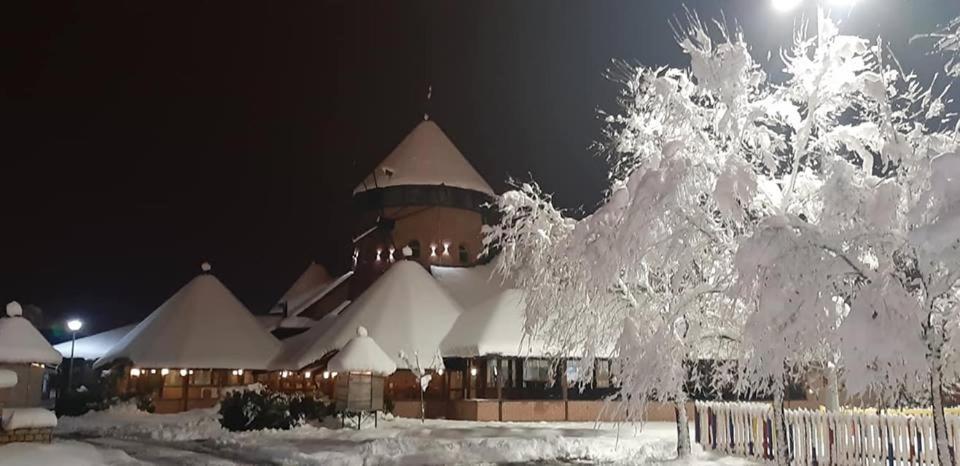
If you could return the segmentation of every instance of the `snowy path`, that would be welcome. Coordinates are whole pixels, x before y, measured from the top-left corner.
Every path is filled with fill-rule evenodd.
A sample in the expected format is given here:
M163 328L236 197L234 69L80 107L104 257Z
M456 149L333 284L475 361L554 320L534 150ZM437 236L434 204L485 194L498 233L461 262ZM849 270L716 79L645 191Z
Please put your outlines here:
M168 442L145 440L132 440L115 438L98 437L94 438L78 438L77 440L105 449L120 450L135 459L145 463L160 466L188 466L192 465L209 466L237 466L279 464L259 461L255 462L249 462L227 451L217 450L205 446L200 442L181 441L177 442Z
M669 423L649 423L640 430L631 425L580 423L511 423L428 420L425 424L409 419L384 419L377 429L367 425L361 430L331 428L336 421L327 426L307 425L284 431L228 432L220 427L214 410L200 410L172 415L154 415L123 409L88 414L78 418L62 418L56 435L65 442L81 440L88 448L119 453L128 459L128 463L102 463L107 464L205 465L340 465L357 466L380 465L475 465L654 464L674 462L676 443L675 425ZM741 465L752 464L742 459L716 457L697 451L694 458L685 464L710 464Z

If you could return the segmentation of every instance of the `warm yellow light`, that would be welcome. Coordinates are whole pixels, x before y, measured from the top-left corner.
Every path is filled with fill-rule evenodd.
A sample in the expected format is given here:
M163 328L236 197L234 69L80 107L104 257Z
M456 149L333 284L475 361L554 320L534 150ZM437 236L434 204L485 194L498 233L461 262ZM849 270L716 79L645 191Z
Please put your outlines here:
M186 369L181 369L179 372L182 377L184 377L188 375L188 370Z
M329 379L330 377L330 372L328 371L324 371L322 374L323 379Z
M188 373L189 375L193 375L194 373L194 371L193 370L189 370Z
M304 373L304 377L308 379L311 377L311 371L307 371Z
M152 374L156 374L157 372L157 370L155 369L151 369L150 372Z
M141 370L138 368L132 368L130 371L130 375L134 377L139 377L141 374Z
M164 368L160 370L161 375L165 376L169 374L169 369L165 368Z
M477 368L476 367L472 367L470 370L471 377L472 376L476 376L478 372Z
M444 369L443 368L439 368L437 371L438 376L439 375L443 375L444 371Z
M332 372L331 375L333 377L335 377L339 374L336 372Z

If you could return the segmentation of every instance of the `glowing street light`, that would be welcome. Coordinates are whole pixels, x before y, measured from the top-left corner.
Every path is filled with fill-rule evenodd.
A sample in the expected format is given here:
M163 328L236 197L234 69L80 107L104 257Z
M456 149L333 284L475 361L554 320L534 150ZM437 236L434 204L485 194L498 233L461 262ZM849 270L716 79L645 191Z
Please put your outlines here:
M804 0L771 0L771 5L774 10L784 13L794 10L804 2ZM841 7L851 7L859 0L821 0L817 2L819 7L823 7L825 3L829 6Z
M77 332L82 328L83 324L81 320L77 319L72 319L67 322L67 327L72 333L71 351L70 362L68 369L67 388L67 393L72 389L72 376L74 368L75 351L75 347Z
M802 0L772 0L771 5L776 11L781 12L786 12L791 11L798 7L802 2Z

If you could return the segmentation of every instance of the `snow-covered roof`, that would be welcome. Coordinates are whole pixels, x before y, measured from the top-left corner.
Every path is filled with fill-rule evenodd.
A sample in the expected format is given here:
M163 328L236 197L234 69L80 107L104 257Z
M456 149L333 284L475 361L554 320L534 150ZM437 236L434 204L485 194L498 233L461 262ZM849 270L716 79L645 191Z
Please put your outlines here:
M322 299L347 280L353 275L353 271L349 271L335 279L329 280L321 284L317 284L309 288L305 288L298 294L287 302L287 317L295 317L314 304ZM277 304L271 311L271 313L282 313L282 308Z
M282 348L269 367L275 370L299 370L320 358L322 355L301 365L300 361L305 352L309 351L312 344L329 328L344 309L351 304L351 300L346 300L330 312L319 319L305 332L285 339L281 341Z
M280 349L280 342L263 328L251 312L212 274L201 274L189 282L134 328L94 364L97 368L118 359L127 358L139 367L198 368L221 368L264 369Z
M471 357L496 354L507 356L536 357L549 355L543 343L524 335L524 302L523 291L515 289L504 289L462 313L441 343L442 355L450 357Z
M439 127L433 121L427 120L417 125L354 191L354 194L377 188L396 186L427 185L435 186L442 185L466 189L492 195L494 191L483 178L470 164Z
M431 273L440 284L465 310L473 307L501 292L505 289L510 287L511 283L505 283L500 276L494 274L494 263L490 263L471 267L431 266Z
M341 348L352 338L358 326L364 326L376 337L380 345L399 367L405 367L399 356L399 351L414 352L427 356L437 354L440 342L450 329L461 311L461 306L441 288L425 269L416 262L403 260L394 264L358 298L335 319L330 327L321 333L315 328L303 334L304 338L297 340L307 346L300 348L290 348L291 352L296 354L292 359L279 362L300 368L320 359L331 350Z
M22 309L18 303L14 302L7 305L7 317L0 318L0 363L30 363L59 364L62 360L61 356L29 321L22 317Z
M112 347L131 331L137 324L131 324L125 326L102 332L77 339L75 348L73 354L78 358L82 358L88 360L94 360L100 358ZM71 348L72 342L69 340L53 346L65 359L71 357Z
M357 334L334 356L330 360L327 365L328 370L339 372L371 372L378 375L388 376L396 371L397 367L392 358L385 353L372 337L368 336L367 330L361 325L357 330Z
M282 313L282 304L287 302L288 308L293 304L303 301L306 297L314 294L333 280L329 273L324 266L315 262L311 262L309 266L303 272L270 310L270 313Z

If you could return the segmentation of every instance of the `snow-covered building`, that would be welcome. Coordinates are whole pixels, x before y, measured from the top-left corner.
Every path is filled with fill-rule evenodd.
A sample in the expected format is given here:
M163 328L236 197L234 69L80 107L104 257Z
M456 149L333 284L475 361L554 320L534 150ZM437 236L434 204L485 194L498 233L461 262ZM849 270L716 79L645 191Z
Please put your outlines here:
M154 402L159 413L212 405L219 399L220 387L252 382L251 370L266 370L280 348L280 342L263 328L251 312L211 273L209 265L204 263L203 272L190 281L116 343L94 364L95 368L112 368L125 371L120 387L127 392L154 392Z
M351 289L351 297L356 297L394 261L403 257L403 252L406 247L410 258L424 265L450 265L467 266L475 264L482 249L480 231L487 214L484 205L491 200L494 191L434 121L426 120L418 124L400 143L354 190L354 201L360 212L360 221L354 241L355 275Z
M337 277L332 277L324 266L313 261L269 311L266 315L257 316L264 327L279 338L286 338L304 332L310 328L320 319L332 313L348 301L349 286L353 271L349 271Z
M342 311L326 325L315 326L306 332L283 342L284 349L273 363L273 368L295 370L313 367L334 351L341 348L353 337L358 326L363 326L400 368L404 365L399 356L400 351L419 354L431 357L438 353L441 341L461 312L460 305L447 294L422 266L412 261L403 260L397 262L360 296Z
M12 302L7 305L5 317L0 318L0 386L0 407L35 407L41 405L45 385L49 383L50 378L45 366L60 364L62 357L30 322L22 316L22 309L18 303Z

